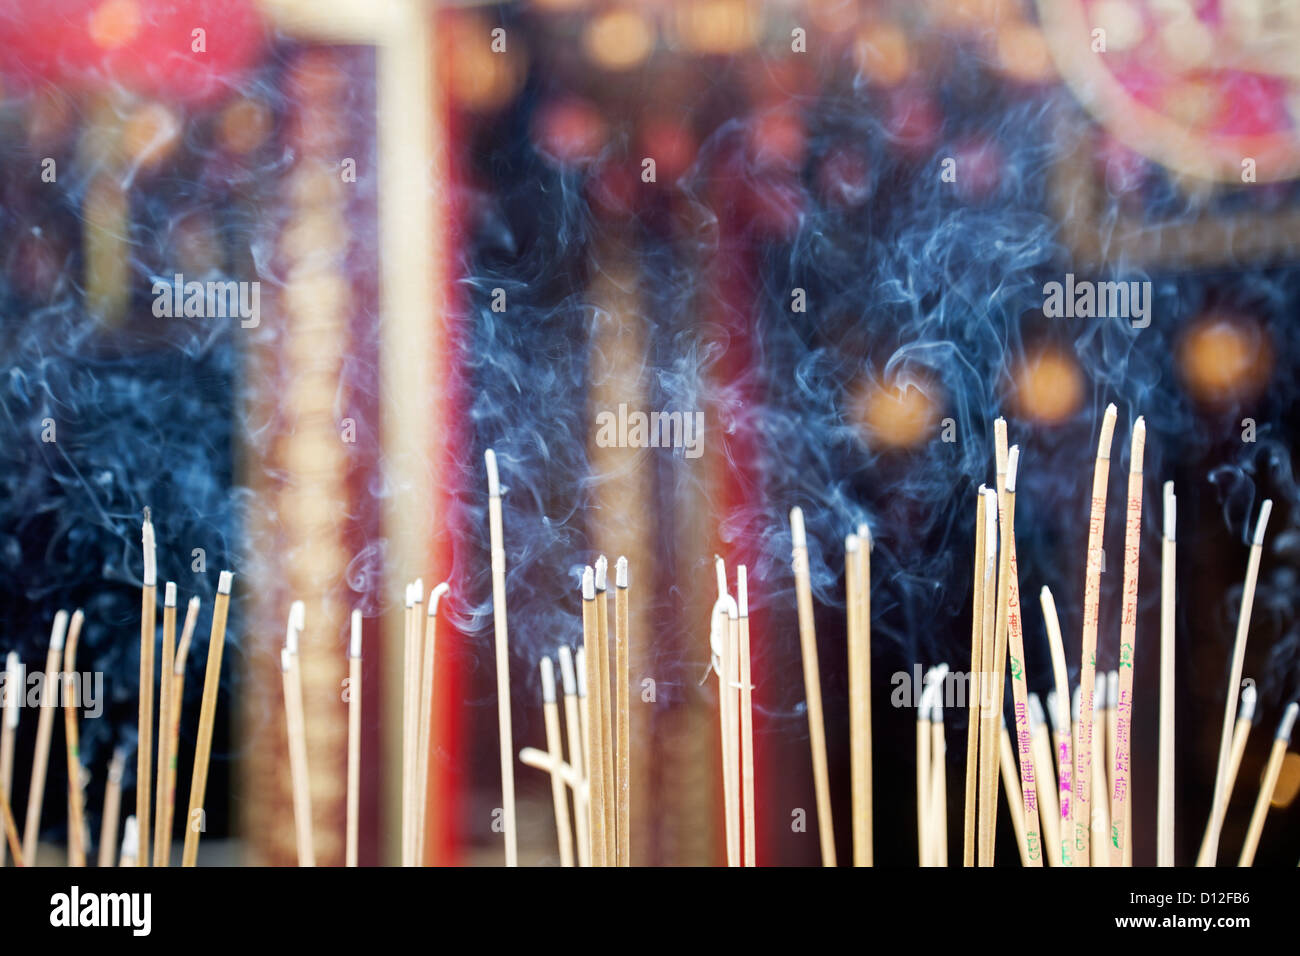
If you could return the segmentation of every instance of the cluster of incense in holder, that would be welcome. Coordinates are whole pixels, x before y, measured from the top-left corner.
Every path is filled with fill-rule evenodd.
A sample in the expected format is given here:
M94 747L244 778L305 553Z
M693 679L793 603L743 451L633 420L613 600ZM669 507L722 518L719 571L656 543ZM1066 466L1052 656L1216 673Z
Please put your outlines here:
M1051 658L1053 685L1045 704L1028 690L1015 533L1016 489L1021 450L1008 444L1005 420L995 421L995 487L980 486L976 500L968 723L962 865L993 866L999 789L1004 789L1023 866L1133 866L1132 751L1137 624L1146 430L1141 416L1133 423L1125 510L1122 603L1113 672L1097 674L1100 590L1111 445L1117 414L1110 404L1102 420L1092 486L1082 622L1080 675L1073 694L1073 721L1065 648L1055 600L1047 587L1041 588L1040 601ZM845 540L854 863L871 866L869 611L869 536L864 526ZM928 669L917 701L916 772L918 859L921 866L947 866L946 745L943 717L947 663ZM1174 866L1174 635L1176 502L1172 482L1165 483L1161 567L1160 712L1156 852L1158 865ZM1214 865L1223 819L1254 714L1255 694L1248 682L1235 730L1232 725L1270 502L1264 501L1255 527L1232 659L1214 798L1198 865ZM823 864L836 864L806 531L802 511L795 507L790 513L795 588L806 693L813 775ZM1298 710L1293 702L1283 715L1240 858L1241 866L1252 863ZM1005 683L1011 680L1013 723L1008 728L1003 715ZM720 563L720 598L714 615L728 611ZM730 809L734 787L724 772L724 799ZM725 763L730 707L723 701ZM724 657L719 674L725 689L730 674ZM732 856L733 830L728 812L728 856ZM715 666L723 647L715 627Z
M189 602L178 644L176 639L177 587L172 581L165 584L159 706L154 708L157 572L155 535L150 513L146 507L142 529L143 560L139 708L136 779L136 812L126 820L119 866L169 866L175 802L175 785L185 668L201 602L196 595ZM0 745L0 807L8 848L17 865L35 866L55 712L61 704L64 716L68 788L68 865L85 867L91 840L83 802L87 776L79 752L80 677L76 669L76 652L85 617L80 609L70 616L61 609L55 615L47 654L23 836L20 844L9 802L13 760L13 742L19 721L18 688L23 684L22 665L11 652L6 667L7 695ZM183 865L195 866L200 832L204 829L203 808L233 573L221 571L214 607L186 824ZM114 866L127 751L118 747L110 761L102 811L98 866ZM154 827L152 857L148 829Z

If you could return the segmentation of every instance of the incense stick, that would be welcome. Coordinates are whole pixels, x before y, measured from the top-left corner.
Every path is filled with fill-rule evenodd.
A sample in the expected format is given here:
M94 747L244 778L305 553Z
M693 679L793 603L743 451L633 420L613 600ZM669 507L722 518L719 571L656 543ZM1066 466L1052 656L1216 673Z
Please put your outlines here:
M1077 738L1074 743L1075 780L1072 789L1072 815L1075 838L1074 865L1087 867L1091 861L1091 825L1093 801L1093 719L1095 686L1096 647L1099 617L1100 577L1102 565L1110 452L1117 411L1112 403L1105 410L1099 436L1092 487L1084 597L1081 648L1080 685L1081 703Z
M163 641L159 665L160 685L158 731L158 763L156 773L153 866L165 867L170 864L165 855L168 851L168 842L164 836L164 828L168 825L165 804L168 796L166 782L168 768L171 762L170 710L173 687L172 675L175 655L176 625L176 605L177 595L175 582L165 583L163 622Z
M86 867L86 830L84 814L83 773L79 751L78 709L80 681L76 669L76 654L79 637L84 621L84 614L79 608L72 616L65 645L63 682L64 692L63 709L65 720L65 737L68 784L68 866Z
M348 657L349 670L348 687L348 727L345 867L358 867L360 762L362 701L362 649L363 623L361 609L353 609L350 618L350 637Z
M192 868L196 863L199 840L203 827L203 811L212 741L229 604L233 581L233 572L222 570L214 604L201 706L186 823L186 834L181 865Z
M186 663L191 642L197 623L200 600L197 596L190 598L180 638L176 648L170 678L172 684L169 726L167 730L169 759L165 766L165 790L166 798L164 802L165 824L162 829L163 839L163 858L169 866L175 807L175 791L178 765L180 720L183 707Z
M999 549L996 492L982 485L979 491L985 502L985 552L981 649L979 760L977 794L977 864L982 867L992 866L992 846L997 807L998 737L1003 716L994 710L993 697L996 615L996 569Z
M945 663L936 675L931 704L931 729L932 733L931 752L932 765L930 806L932 818L932 845L931 849L932 865L939 867L948 867L946 756L946 739L943 713L942 688L948 669Z
M3 725L0 729L0 793L7 802L11 801L15 741L22 703L24 682L24 669L18 654L12 651L7 654L3 708ZM8 841L0 841L0 867L4 866L8 847ZM15 864L22 864L19 857Z
M298 859L299 867L314 867L315 863L311 800L307 752L305 722L299 664L299 639L305 624L305 607L302 601L294 601L289 611L285 642L281 652L282 679L283 683Z
M1009 453L1005 420L999 417L995 422L995 442L996 506L991 498L990 505L998 516L998 571L994 605L995 619L988 673L990 688L985 704L990 710L990 716L1000 721L1004 720L1003 708L1007 651L1007 636L1013 542L1007 535L1005 512L1006 485L1009 462ZM997 815L996 808L997 767L990 763L985 781L988 792L981 795L985 809L981 821L985 866L994 866L995 859ZM987 758L992 761L998 758L991 748Z
M967 688L968 699L968 725L965 776L965 792L963 834L963 867L975 866L977 764L979 733L980 670L982 663L982 629L984 590L986 500L981 490L977 492L976 511L975 552L972 568L973 595L972 599L971 658Z
M599 706L599 695L595 688L599 679L599 658L595 598L594 569L587 565L582 575L582 615L584 646L582 653L586 667L585 688L580 684L579 694L585 689L586 717L583 734L586 741L586 760L589 797L588 814L592 866L609 866L604 804L605 800L602 768L604 764L599 715L595 708Z
M419 750L417 762L418 789L417 826L418 866L426 865L428 850L428 805L430 789L430 741L435 680L435 658L437 642L438 613L441 601L450 590L449 582L441 582L430 592L422 653L422 682L420 694L419 738Z
M7 795L0 793L0 813L5 836L5 843L14 857L15 866L20 867L24 866L22 849L18 840L17 826L15 822Z
M1110 831L1107 766L1107 747L1109 734L1108 705L1108 674L1102 674L1097 682L1097 692L1094 696L1093 725L1101 728L1101 745L1094 748L1092 754L1092 808L1090 822L1090 867L1110 867L1110 856L1106 849L1106 844Z
M543 657L540 663L545 730L548 756L552 762L550 775L559 854L562 867L572 867L574 863L571 831L565 785L560 769L563 759L560 737L559 714L553 666L550 657Z
M1073 766L1072 761L1072 730L1070 718L1070 695L1063 640L1053 594L1045 585L1040 592L1040 600L1049 642L1055 688L1048 696L1048 712L1053 727L1057 764L1059 818L1058 827L1059 840L1052 854L1063 867L1074 866L1073 848L1072 805Z
M1272 506L1272 500L1266 500L1263 504L1258 518L1250 551L1232 659L1216 777L1214 805L1218 805L1224 786L1231 739L1232 717L1236 707L1264 538ZM1213 831L1208 839L1209 855L1205 863L1197 865L1215 866L1217 859L1220 819L1213 818Z
M1249 867L1253 865L1271 800L1273 796L1300 707L1296 702L1292 702L1287 707L1277 730L1239 860L1238 867Z
M1143 489L1143 465L1146 431L1143 417L1139 416L1134 423L1131 441L1125 533L1122 608L1117 683L1117 693L1112 704L1115 723L1115 748L1111 763L1111 850L1112 866L1124 866L1131 858L1130 814L1131 810L1131 744L1133 701L1133 670L1135 663Z
M1004 718L1000 723L999 744L999 762L1003 786L1005 790L1022 866L1027 867L1031 866L1026 836L1023 801L1018 791L1020 787L1010 735L1009 735Z
M513 737L512 733L506 588L506 559L504 547L500 482L495 451L489 449L484 452L489 488L489 514L497 686L500 760L501 766L505 861L507 867L517 866L517 839L513 760ZM589 665L594 667L599 661L592 661ZM608 669L604 683L608 686Z
M112 867L116 865L118 823L120 814L122 786L125 770L126 752L124 748L119 747L114 750L107 772L107 783L102 813L98 858L97 862L99 867Z
M1040 815L1046 850L1044 854L1050 866L1060 865L1060 812L1052 777L1053 773L1051 746L1048 740L1046 715L1039 697L1031 692L1028 697L1032 756L1036 780L1040 785L1038 790Z
M124 824L120 856L118 866L123 867L134 867L138 866L139 842L139 832L138 825L135 815L129 815Z
M30 781L23 840L22 862L28 866L36 866L40 822L56 704L58 693L61 656L67 632L68 614L60 609L55 616L47 657Z
M872 856L870 759L871 755L870 722L869 630L863 620L865 605L863 593L868 576L863 573L863 565L866 560L863 540L856 534L849 534L845 541L846 613L849 693L851 803L854 866L872 866Z
M580 780L584 777L582 734L573 657L568 646L561 646L558 652L564 701L565 728L568 746L568 762ZM578 864L585 867L591 865L587 807L579 789L574 789L574 816L577 832Z
M756 824L752 692L747 574L747 565L737 565L737 596L739 632L739 654L742 805L743 809L743 866L756 867Z
M620 556L616 563L615 621L616 643L615 679L616 733L616 782L617 858L619 866L631 867L630 816L630 792L631 788L630 767L630 721L629 688L630 620L628 563L626 557ZM742 684L748 684L748 618L742 620ZM742 689L742 696L748 700L748 687ZM737 570L743 577L743 567Z
M932 740L930 706L934 668L928 668L923 678L923 689L916 707L916 799L918 865L925 868L931 865L929 829L932 824L930 813L932 760L930 752Z
M154 658L156 634L156 544L150 509L146 506L143 511L142 542L144 569L142 581L140 656L140 674L138 696L138 731L136 781L136 815L139 832L137 866L149 866L149 830L150 826L153 729Z
M738 605L724 589L714 604L710 619L711 623L710 642L714 668L718 675L719 698L720 764L723 788L725 839L727 866L738 867L741 862L739 776L737 772L738 744L735 693L732 677L736 672L735 658L738 653ZM719 582L725 585L725 572L719 572Z
M820 679L814 621L807 540L802 509L796 506L790 510L792 541L792 564L796 588L796 597L805 688L822 861L824 866L835 866L836 862L824 725L822 707Z
M1234 726L1228 769L1224 786L1221 792L1215 795L1196 862L1197 867L1209 865L1207 861L1211 858L1211 838L1217 844L1221 828L1231 797L1239 769L1253 724L1256 702L1256 692L1252 682L1241 690L1239 714ZM1217 845L1214 851L1217 856Z
M604 760L602 785L604 794L607 855L606 865L617 866L618 851L614 765L614 735L612 715L607 584L608 561L602 553L593 566L596 591L597 645L600 653L599 668L601 679L599 686L599 708L602 751Z
M418 816L417 802L418 786L417 782L420 669L422 650L420 641L423 605L423 580L418 578L407 586L406 607L404 687L403 754L403 812L402 816L403 866L412 867L416 865Z
M1171 867L1175 865L1175 697L1176 681L1175 658L1176 651L1175 630L1176 586L1176 502L1173 481L1164 483L1164 527L1161 564L1161 640L1159 744L1157 808L1157 867Z
M1019 594L1018 569L1014 531L1016 492L1019 458L1019 446L1009 448L1007 471L1000 510L1000 519L1006 525L1000 536L1009 555L1007 589L1006 628L1015 720L1017 749L1024 809L1025 840L1031 866L1042 867L1042 838L1039 828L1039 813L1035 769L1032 757L1032 742L1028 711L1028 699L1023 642L1023 624ZM997 668L1003 666L1000 656Z

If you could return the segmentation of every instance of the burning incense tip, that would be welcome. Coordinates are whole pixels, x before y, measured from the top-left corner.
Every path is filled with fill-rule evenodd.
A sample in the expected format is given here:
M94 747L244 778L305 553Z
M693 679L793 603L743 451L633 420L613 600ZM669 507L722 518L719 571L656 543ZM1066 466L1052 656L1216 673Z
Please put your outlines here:
M151 521L150 510L147 506L144 510L144 518L142 528L142 545L144 564L143 584L147 587L155 587L157 578L156 561L156 546L154 529Z
M1263 542L1266 529L1272 508L1272 503L1271 499L1267 499L1263 503L1257 523L1253 541L1254 546L1258 547L1262 547Z
M1239 719L1253 722L1257 699L1257 693L1252 683L1245 686L1242 690L1240 696Z
M449 582L444 581L439 583L431 592L429 596L429 601L428 616L436 616L441 600L450 590Z
M629 586L628 571L628 562L626 556L620 556L617 560L615 565L616 573L616 587L621 588L626 588Z
M489 492L490 497L496 498L500 498L500 486L497 462L494 450L488 448L484 454L488 478Z
M590 601L594 601L596 589L594 579L594 570L590 565L584 568L582 579L582 594L583 600Z
M1112 439L1117 417L1117 410L1114 404L1110 403L1105 410L1100 434L1097 457L1109 461Z
M576 694L576 688L573 658L570 649L566 646L561 646L558 652L563 690L566 697Z
M845 548L846 552L856 553L860 548L859 539L856 534L848 534L845 539Z
M423 578L417 578L412 585L414 603L419 604L423 602L424 598Z
M603 591L607 590L607 580L608 562L606 556L602 554L597 559L594 565L594 583L597 591Z
M165 586L164 603L164 607L175 607L177 600L177 590L174 582L167 582Z
M233 572L227 571L222 571L219 576L218 593L227 595L231 594L233 579Z
M297 655L299 649L299 637L305 626L305 604L300 600L296 600L291 605L288 618L285 642L285 649L288 653Z
M414 605L414 592L413 583L408 582L405 587L405 593L404 598L406 608L411 609Z
M1163 487L1164 505L1164 537L1171 542L1176 541L1176 497L1174 491L1174 485L1172 481L1166 481Z
M107 777L109 782L115 784L120 784L124 776L127 753L124 747L119 746L114 751L111 761L109 765Z
M727 585L724 559L716 554L714 559L718 596L720 598L727 594Z
M1140 415L1134 424L1131 445L1131 454L1130 471L1135 474L1142 474L1146 431L1144 418Z
M585 649L579 648L576 653L575 661L577 693L580 698L587 697L585 658Z
M1020 453L1018 445L1013 445L1009 450L1005 488L1008 494L1015 493L1016 487L1016 482Z
M1288 705L1280 722L1276 735L1276 739L1289 742L1291 738L1297 718L1300 713L1300 703L1293 701Z
M860 541L865 544L867 550L870 551L874 549L874 541L871 534L869 526L866 522L861 522L857 525L856 534Z
M362 627L362 614L360 609L354 609L351 613L351 633L349 651L349 657L355 659L361 659Z
M986 576L996 563L997 559L997 523L998 519L997 496L995 491L981 485L982 493L986 496L985 525L986 557Z
M287 672L290 670L292 653L287 647L282 647L280 653L281 666L282 672Z
M737 595L738 615L742 618L748 617L747 576L747 566L742 564L737 566L736 574L737 578Z
M174 661L173 674L178 676L184 672L188 652L197 621L200 604L199 596L194 596L189 601L180 639L177 645Z
M806 534L803 512L800 507L796 506L790 510L790 520L793 549L806 549L807 545Z
M53 650L63 650L68 621L68 616L66 611L61 610L56 613L50 640L50 648Z
M556 688L552 660L548 657L543 657L540 663L543 697L544 703L554 703L556 699Z

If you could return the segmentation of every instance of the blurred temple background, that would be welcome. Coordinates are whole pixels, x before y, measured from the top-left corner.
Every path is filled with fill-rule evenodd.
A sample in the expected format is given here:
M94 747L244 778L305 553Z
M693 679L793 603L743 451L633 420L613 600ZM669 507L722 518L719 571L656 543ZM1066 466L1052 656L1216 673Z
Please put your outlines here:
M431 863L501 863L496 688L483 449L497 450L504 489L515 748L544 745L538 661L581 640L578 575L597 553L628 556L632 578L632 842L634 864L715 864L724 858L715 682L706 681L714 554L750 569L760 865L815 864L819 858L786 513L798 503L807 514L839 858L850 860L843 536L862 521L872 528L876 863L915 863L914 710L890 702L917 667L968 662L975 488L992 477L992 419L1004 414L1023 453L1017 524L1022 594L1050 585L1060 608L1070 671L1077 674L1092 458L1102 408L1119 405L1097 668L1117 660L1125 441L1139 413L1149 427L1134 735L1135 862L1155 862L1159 485L1173 479L1179 500L1177 862L1192 862L1209 810L1230 647L1253 519L1264 497L1275 501L1244 673L1259 687L1259 713L1223 834L1224 860L1236 858L1277 718L1300 690L1300 493L1293 470L1300 397L1300 4L1275 0L540 0L504 4L405 0L0 0L0 646L39 670L56 609L86 609L78 669L104 673L103 715L82 721L81 755L93 845L113 749L135 753L141 508L150 506L158 530L160 578L204 599L186 686L200 687L217 571L237 573L200 862L297 862L278 651L290 601L307 603L302 661L317 861L343 862L347 712L342 692L350 610L365 613L361 864L396 862L400 797L402 583L450 581L432 719ZM704 415L699 448L608 447L595 422L620 407ZM522 864L558 862L548 776L516 763ZM1146 283L1145 314L1052 314L1046 287L1066 280ZM67 841L62 722L57 722L41 834L53 862ZM257 283L238 315L184 314L185 282ZM960 848L966 716L948 713L949 854ZM1278 805L1257 861L1292 866L1300 855L1300 817ZM1029 687L1044 696L1053 684L1042 616L1025 600ZM23 816L37 721L23 712L11 785L15 815ZM199 703L194 689L183 706L178 792L186 794ZM1018 859L1004 803L998 859ZM1290 803L1300 776L1292 754L1278 799Z

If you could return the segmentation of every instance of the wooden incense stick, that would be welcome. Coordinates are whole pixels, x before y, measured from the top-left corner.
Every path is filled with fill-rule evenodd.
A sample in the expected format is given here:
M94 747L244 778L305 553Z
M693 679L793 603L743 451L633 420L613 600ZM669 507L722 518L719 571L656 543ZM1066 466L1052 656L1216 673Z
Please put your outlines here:
M563 762L562 746L560 738L559 709L552 660L545 656L540 662L545 730L548 756L552 762L550 775L559 854L562 867L574 867L573 841L564 779L560 771L560 766Z
M972 574L973 586L971 640L971 658L967 688L968 702L968 725L966 759L963 834L963 867L975 866L977 766L979 731L980 670L982 662L982 630L984 585L986 499L982 492L977 493L976 506L975 552Z
M1054 776L1051 744L1048 739L1047 718L1040 700L1036 694L1030 693L1028 697L1033 766L1038 789L1040 820L1044 837L1044 855L1049 865L1056 866L1060 864L1060 818Z
M1143 465L1146 431L1143 417L1139 416L1133 425L1126 509L1121 626L1116 696L1112 703L1115 725L1115 747L1111 762L1111 861L1113 866L1123 866L1131 857L1130 815L1131 811L1131 745L1134 689L1133 674L1135 663L1143 493Z
M1006 629L1013 698L1014 720L1024 811L1025 840L1031 866L1042 866L1043 849L1035 772L1032 754L1032 738L1028 710L1028 698L1023 641L1023 619L1019 594L1018 568L1015 544L1014 524L1019 455L1019 446L1012 446L1009 450L1004 492L1000 505L1000 521L1004 526L999 536L1008 553Z
M1176 678L1175 659L1176 651L1175 628L1176 588L1176 501L1173 482L1169 480L1163 487L1164 513L1161 566L1161 635L1159 736L1157 804L1157 867L1171 867L1175 865L1175 746Z
M435 676L435 659L437 642L438 613L442 600L450 590L449 582L442 582L434 588L429 597L422 652L422 678L420 696L417 771L418 782L417 819L417 861L420 866L426 865L428 854L428 806L430 790L430 754Z
M916 804L918 865L922 867L931 866L930 830L932 823L930 808L932 793L930 778L932 771L931 747L932 741L930 705L934 668L928 668L923 678L923 689L916 707Z
M737 594L739 638L740 722L741 744L741 799L743 811L743 831L742 862L745 867L756 867L756 825L752 690L747 573L747 566L742 564L737 567Z
M129 815L126 820L123 829L123 835L118 865L122 867L134 867L138 866L139 840L139 831L135 815Z
M164 828L168 824L165 806L168 795L166 785L167 772L171 762L170 710L173 687L172 675L175 653L177 610L177 593L175 583L168 581L164 589L163 638L158 671L160 678L158 734L158 755L155 792L153 866L166 867L170 862L162 855L169 852L169 841L164 838Z
M561 683L564 699L564 718L568 749L568 762L580 780L583 778L583 748L578 696L573 657L568 646L561 646L558 653L560 663ZM586 801L581 797L579 789L574 789L574 817L577 834L578 864L585 867L591 865Z
M502 804L505 846L505 864L509 867L517 866L517 838L513 759L508 633L506 595L506 560L504 546L500 481L495 453L489 448L485 453L489 490L489 516L497 681L499 740L502 786ZM589 668L599 665L597 660L589 662ZM609 686L607 669L604 685Z
M1249 683L1241 690L1239 713L1234 725L1228 771L1222 791L1214 795L1215 801L1212 805L1196 863L1198 867L1209 865L1207 861L1211 858L1211 839L1218 841L1222 825L1253 724L1256 705L1256 691L1253 683ZM1214 852L1217 857L1217 845Z
M587 566L584 570L582 580L582 614L584 645L582 652L586 668L585 685L586 717L584 731L589 798L588 815L588 827L591 843L591 866L609 866L602 768L604 764L603 747L600 730L599 701L595 687L600 678L596 607L596 597L593 567ZM580 685L580 696L584 688Z
M200 597L194 596L188 603L186 615L172 665L170 680L172 684L169 723L167 730L169 759L163 768L165 772L165 799L163 806L165 817L162 833L164 866L169 865L174 818L176 781L178 769L180 719L183 708L186 667L190 645L197 623L200 604Z
M711 617L710 643L713 667L718 676L720 760L723 796L725 843L727 866L738 867L741 862L739 775L737 771L738 747L736 704L732 676L736 671L733 660L738 652L738 605L725 590L725 571L719 571L719 580L722 590L713 607Z
M1091 824L1093 812L1093 729L1096 653L1099 616L1100 578L1103 561L1104 532L1111 446L1117 413L1115 406L1111 404L1106 408L1100 430L1092 487L1085 581L1081 645L1080 684L1081 702L1077 738L1074 743L1074 760L1075 780L1072 789L1072 815L1075 840L1074 865L1088 867L1091 861Z
M114 867L116 863L118 825L121 808L122 785L125 772L126 752L123 748L119 747L114 750L107 772L107 782L103 806L99 840L98 867Z
M518 756L520 763L531 768L550 774L555 773L559 775L564 784L572 790L576 791L585 787L585 781L580 779L573 767L565 761L557 761L549 752L531 747L525 747L520 750Z
M614 736L611 689L607 581L608 561L604 555L599 555L593 567L596 591L597 645L600 653L599 672L602 678L599 689L599 708L602 749L604 760L602 785L605 797L605 815L607 850L608 857L606 865L617 866L618 847L617 841L616 800L614 770Z
M1002 723L1007 649L1007 635L1013 542L1006 537L1005 518L1005 489L1009 459L1006 424L1003 418L995 420L995 444L996 506L991 498L990 505L998 516L998 572L994 603L995 622L992 640L992 653L988 670L989 690L985 703L990 709L990 718ZM980 821L984 866L994 866L996 842L997 753L993 743L996 724L990 730L990 750L985 756L990 762L985 775L986 792L980 794L984 807ZM1021 798L1017 787L1016 798Z
M28 866L36 866L40 821L59 684L60 664L68 626L68 614L60 609L55 616L47 657L30 782L23 839L22 862Z
M1107 775L1107 746L1109 734L1108 705L1108 675L1104 673L1097 678L1094 699L1093 726L1098 728L1098 741L1092 752L1092 772L1091 776L1092 806L1090 821L1090 867L1110 867L1110 855L1107 851L1107 843L1110 833L1110 819L1109 789Z
M1295 701L1287 706L1276 733L1238 863L1239 867L1249 867L1253 865L1268 811L1281 771L1300 707Z
M792 539L792 565L796 588L796 597L805 688L821 854L823 866L836 866L836 857L829 785L829 779L816 638L814 622L807 538L802 509L796 506L790 512Z
M186 834L183 850L182 865L189 868L196 865L199 840L204 826L204 805L220 678L221 663L224 649L227 618L234 573L222 570L214 604L199 721L196 739L195 753L185 826Z
M154 662L156 631L156 545L150 510L147 506L143 511L142 540L144 568L142 590L140 645L140 674L138 696L138 724L136 786L136 815L139 832L137 866L147 867L149 863L149 833L150 829L154 710Z
M346 808L345 867L358 867L361 731L362 701L362 648L363 622L361 609L352 609L350 621L348 700L347 801Z
M12 651L7 654L3 700L3 725L0 729L0 793L7 802L11 801L15 742L23 698L24 669L17 653ZM7 841L0 841L0 867L4 866L8 847ZM16 864L20 864L22 859L15 859Z
M999 742L999 762L1003 786L1005 790L1022 866L1028 867L1031 865L1026 837L1023 801L1019 794L1020 782L1018 778L1012 742L1004 720L1000 723Z
M1213 805L1217 807L1224 788L1232 734L1232 718L1236 710L1242 671L1264 538L1272 506L1272 500L1267 500L1262 504L1249 554L1247 570L1234 645L1216 775ZM1209 856L1203 865L1213 866L1217 863L1219 819L1212 818L1213 830L1208 840Z
M417 578L410 586L407 613L407 633L404 681L403 814L404 866L413 867L417 865L418 821L418 806L419 698L421 675L424 587L422 578Z
M619 866L631 867L630 819L631 765L630 742L629 660L630 620L628 563L626 557L620 556L616 563L615 586L615 696L616 721L615 747L616 751L615 782L617 834L617 861ZM746 617L741 623L742 685L747 684L748 670L748 622ZM748 699L748 689L742 686L742 698Z
M285 642L281 655L288 746L290 765L298 860L299 867L315 867L315 862L310 785L307 752L306 732L299 660L300 637L305 625L305 605L300 601L294 601L289 611Z
M86 867L86 830L84 810L84 771L80 760L78 716L80 681L76 669L76 652L84 618L83 612L79 608L72 616L65 645L63 668L63 710L65 721L65 737L68 785L68 866Z
M1045 585L1040 592L1040 601L1049 642L1055 688L1048 696L1048 714L1053 727L1057 766L1059 821L1058 828L1059 840L1052 854L1063 867L1074 866L1074 836L1072 822L1072 789L1074 772L1072 759L1073 737L1070 716L1070 697L1068 675L1062 635L1053 595Z
M849 534L845 540L846 611L849 696L851 805L852 819L853 861L855 866L871 866L873 861L871 814L870 659L868 623L863 619L869 605L862 591L869 589L868 576L863 573L863 565L867 560L865 543L858 534Z
M0 814L5 836L5 843L13 857L15 866L20 867L24 866L22 847L19 842L17 827L7 794L0 793Z
M977 794L977 823L976 850L977 866L992 866L992 844L996 819L996 808L999 739L1002 717L994 708L994 660L996 621L996 570L998 562L997 499L994 490L981 485L980 492L985 501L985 553L980 678L980 725Z
M931 862L934 867L948 867L947 789L946 774L946 739L943 715L943 698L942 687L947 675L947 665L941 665L941 671L937 673L931 700L931 755L932 767L930 777L931 787L930 804L931 820Z

